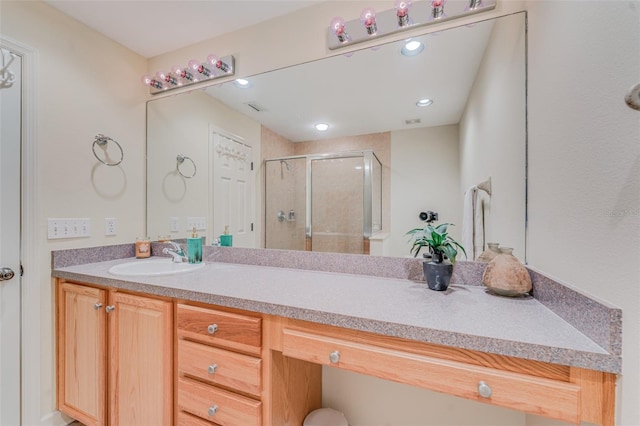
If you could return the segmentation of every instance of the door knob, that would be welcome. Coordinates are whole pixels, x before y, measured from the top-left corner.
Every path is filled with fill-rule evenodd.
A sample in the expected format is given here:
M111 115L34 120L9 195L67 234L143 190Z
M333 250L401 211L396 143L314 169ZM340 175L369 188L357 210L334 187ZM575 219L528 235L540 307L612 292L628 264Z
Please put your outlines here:
M0 269L0 281L9 280L13 278L15 274L14 275L14 271L10 268L4 267Z

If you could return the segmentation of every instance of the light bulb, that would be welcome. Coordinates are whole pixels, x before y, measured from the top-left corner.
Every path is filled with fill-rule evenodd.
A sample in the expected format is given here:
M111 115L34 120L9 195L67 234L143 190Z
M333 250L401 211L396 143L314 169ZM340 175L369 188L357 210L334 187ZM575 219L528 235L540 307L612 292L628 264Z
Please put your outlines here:
M216 55L212 54L210 54L207 58L207 63L211 64L212 65L224 72L228 72L230 68L227 64L221 61Z
M156 74L157 79L158 79L172 85L177 85L178 83L177 79L168 73L166 73L162 71L157 71Z
M377 33L376 17L374 9L369 7L364 9L361 13L360 17L360 21L367 31L368 35L373 35Z
M180 78L181 78L185 79L189 81L193 81L193 76L188 70L181 67L175 66L172 67L172 72Z
M444 6L445 0L431 0L432 12L432 18L435 19L439 19L443 17L444 15Z
M409 19L409 10L411 6L411 0L396 0L395 3L396 14L398 18L398 27L405 27L410 24Z
M196 60L190 60L188 63L188 67L197 72L204 75L204 76L209 77L210 75L210 70Z
M469 2L465 8L465 12L478 9L483 7L482 0L469 0Z
M145 76L142 76L141 80L144 85L149 86L159 90L164 88L163 84L159 81L147 75L143 75Z
M324 131L328 130L329 126L328 124L324 123L318 123L313 126L319 131Z
M337 37L340 42L343 43L349 40L349 36L345 29L345 22L343 18L336 16L331 20L330 25L331 29Z

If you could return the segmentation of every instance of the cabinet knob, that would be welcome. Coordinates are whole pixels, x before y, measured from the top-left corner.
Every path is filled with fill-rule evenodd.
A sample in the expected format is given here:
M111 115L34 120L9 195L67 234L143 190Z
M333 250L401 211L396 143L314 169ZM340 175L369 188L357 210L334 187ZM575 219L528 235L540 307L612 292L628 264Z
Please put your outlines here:
M336 351L331 352L329 356L329 359L331 363L338 363L340 359L340 355L339 351L335 350Z
M486 398L490 398L492 395L492 390L490 386L485 382L481 380L478 384L478 393L481 397Z
M106 305L105 311L108 313L113 312L115 310L115 306L113 305L108 305L107 307Z
M214 416L218 410L218 406L214 404L208 408L208 415L210 416Z
M218 330L218 325L216 324L212 324L207 327L207 332L212 335Z
M96 310L100 309L103 305L104 304L97 302L99 303L95 303L94 305L94 309Z
M214 374L216 371L218 367L216 363L209 365L207 370L209 374Z

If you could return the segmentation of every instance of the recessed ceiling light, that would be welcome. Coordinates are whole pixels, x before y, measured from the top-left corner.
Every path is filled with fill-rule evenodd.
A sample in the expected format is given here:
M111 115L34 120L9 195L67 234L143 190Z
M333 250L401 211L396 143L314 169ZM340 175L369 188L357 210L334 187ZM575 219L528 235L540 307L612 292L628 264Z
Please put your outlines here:
M250 87L250 83L248 80L244 79L237 79L232 83L236 86L240 88L246 88Z
M324 131L328 130L329 126L328 124L324 123L316 123L314 127L319 131Z
M425 45L419 41L409 39L411 40L407 40L401 50L402 55L407 56L413 56L417 55L423 51L425 47Z
M416 102L416 106L421 107L429 106L429 105L433 104L433 100L429 99L422 99Z

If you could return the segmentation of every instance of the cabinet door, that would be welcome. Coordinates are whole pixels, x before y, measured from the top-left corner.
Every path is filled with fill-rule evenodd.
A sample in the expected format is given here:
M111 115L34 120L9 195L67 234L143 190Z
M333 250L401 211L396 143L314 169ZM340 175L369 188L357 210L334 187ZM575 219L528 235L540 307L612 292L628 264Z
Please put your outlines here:
M58 284L57 301L57 360L58 366L57 387L58 409L87 425L106 425L106 321L105 317L106 291L62 281Z
M115 292L110 295L109 317L110 375L109 391L110 399L110 425L134 426L139 425L170 425L172 421L173 394L172 389L172 306L170 302Z

